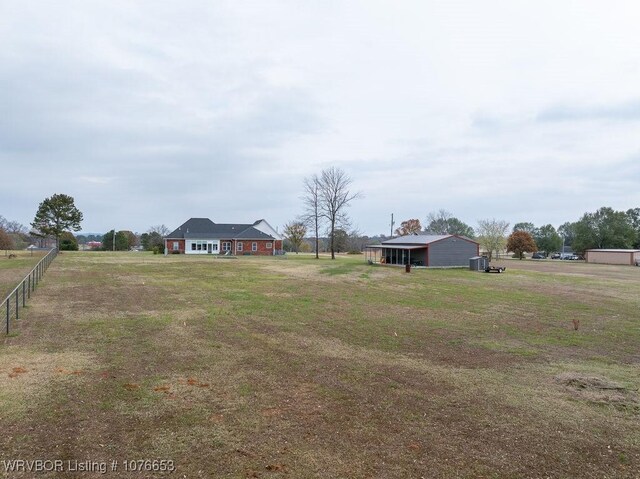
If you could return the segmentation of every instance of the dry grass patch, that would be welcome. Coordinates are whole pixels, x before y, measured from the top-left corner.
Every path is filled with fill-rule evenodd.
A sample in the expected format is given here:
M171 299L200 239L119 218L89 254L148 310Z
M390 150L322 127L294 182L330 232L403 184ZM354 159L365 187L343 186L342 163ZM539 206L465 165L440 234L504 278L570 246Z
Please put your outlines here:
M4 299L24 278L44 255L46 253L38 252L32 254L26 251L14 251L7 252L0 252L0 301Z
M0 353L0 408L1 414L4 418L19 417L25 413L29 407L41 401L45 401L52 383L62 381L77 384L87 376L94 374L96 365L91 355L76 352L46 353L30 351L17 351L16 347Z

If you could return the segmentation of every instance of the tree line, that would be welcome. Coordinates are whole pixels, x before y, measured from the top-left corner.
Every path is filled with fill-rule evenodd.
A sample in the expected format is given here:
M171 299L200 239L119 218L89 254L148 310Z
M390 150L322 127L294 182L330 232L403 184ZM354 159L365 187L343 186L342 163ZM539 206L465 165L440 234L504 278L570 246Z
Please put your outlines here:
M73 197L63 194L55 194L40 203L30 229L16 221L10 221L0 215L0 249L10 250L17 249L23 249L28 246L51 238L55 240L56 247L62 251L77 251L80 245L95 243L100 245L92 249L126 251L141 245L146 250L162 253L164 249L164 237L169 233L169 229L164 225L152 226L146 233L140 234L127 230L116 231L112 230L103 235L98 234L82 235L76 236L72 233L80 230L83 214L75 205Z
M588 249L640 249L640 207L618 212L610 207L601 207L597 211L584 213L578 221L564 223L556 230L551 223L537 227L531 222L516 223L508 237L509 223L495 218L479 220L476 230L443 209L428 214L425 227L415 217L402 222L394 232L398 236L412 234L455 234L477 240L489 255L506 249L517 253L521 257L524 252L543 251L547 253L561 250L565 245L582 254ZM317 259L323 243L334 259L336 252L347 251L359 252L368 244L375 244L389 238L383 234L372 237L362 235L353 227L346 211L354 200L362 197L362 193L349 190L353 180L340 168L331 167L304 179L303 185L303 211L297 219L285 225L284 235L290 249L297 252L310 242ZM30 230L19 222L8 220L0 215L0 249L20 249L43 238L54 238L60 250L77 250L79 245L100 239L101 249L121 251L140 246L145 250L161 253L164 248L164 238L170 231L165 225L152 226L146 233L138 234L128 230L110 231L103 235L74 236L72 231L79 231L83 215L77 208L72 197L62 194L55 194L40 203Z
M546 225L538 227L529 222L517 223L514 227L507 246L509 251L514 251L521 259L524 252L530 252L541 251L547 253L563 251L566 246L576 253L584 255L585 251L591 249L640 249L640 208L634 208L623 211L617 211L610 207L602 207L594 212L585 212L579 220L562 224L557 230L551 225Z
M586 212L576 222L565 222L556 229L551 223L537 226L530 222L520 222L515 224L511 230L509 222L492 218L479 220L475 228L465 223L446 210L441 210L427 214L424 227L420 219L412 218L403 221L393 232L396 237L413 234L435 235L454 234L477 240L490 257L502 251L511 251L521 258L523 254L539 251L546 253L560 252L567 248L581 255L588 249L640 249L640 208L634 208L623 211L617 211L609 207L602 207L594 212ZM284 231L288 247L293 251L330 251L330 235L325 240L317 235L307 236L309 229L316 232L315 219L324 217L315 214L316 192L315 177L305 180L305 214L301 218L286 225ZM393 236L383 234L372 237L360 235L356 230L350 231L339 228L334 231L333 238L334 250L359 252L368 244L377 244ZM311 243L315 243L315 248L311 247Z
M100 249L107 251L125 251L130 250L136 247L140 247L146 251L152 251L156 254L160 254L164 252L164 237L169 234L170 230L164 225L151 226L145 233L140 234L127 230L122 230L118 231L112 230L106 233L102 238L102 245Z

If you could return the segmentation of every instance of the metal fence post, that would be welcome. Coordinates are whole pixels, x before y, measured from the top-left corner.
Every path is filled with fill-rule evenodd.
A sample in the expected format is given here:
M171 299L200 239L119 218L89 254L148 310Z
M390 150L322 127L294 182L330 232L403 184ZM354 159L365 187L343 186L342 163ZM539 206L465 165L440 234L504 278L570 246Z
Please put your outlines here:
M0 309L6 306L6 321L5 326L6 334L9 335L11 327L10 323L12 314L11 307L12 301L15 301L15 319L20 320L20 289L22 289L22 308L25 309L27 300L31 298L31 293L34 292L37 285L41 280L53 260L57 255L57 250L52 249L48 254L43 257L29 273L15 288L5 299L0 305ZM15 300L13 297L15 294Z

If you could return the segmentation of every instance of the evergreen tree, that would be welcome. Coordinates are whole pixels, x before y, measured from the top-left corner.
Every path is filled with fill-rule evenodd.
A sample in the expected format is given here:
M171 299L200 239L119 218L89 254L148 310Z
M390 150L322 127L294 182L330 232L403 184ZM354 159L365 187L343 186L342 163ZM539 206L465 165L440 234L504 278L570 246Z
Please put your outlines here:
M73 197L63 194L55 194L49 198L46 198L40 205L31 226L36 230L38 235L45 237L52 236L56 238L56 247L59 247L60 238L64 231L78 231L81 229L80 224L83 219L83 215L75 206Z

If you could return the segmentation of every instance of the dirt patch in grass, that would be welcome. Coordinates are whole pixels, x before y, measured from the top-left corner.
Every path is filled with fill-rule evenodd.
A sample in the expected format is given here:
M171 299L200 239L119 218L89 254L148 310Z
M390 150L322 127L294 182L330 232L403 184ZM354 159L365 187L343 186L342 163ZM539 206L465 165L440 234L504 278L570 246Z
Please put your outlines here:
M592 376L574 372L568 372L558 375L554 379L557 383L563 385L567 391L576 399L596 404L612 406L616 408L633 412L637 414L640 413L640 400L637 390L632 390L618 383L602 377Z
M28 351L16 351L16 347L4 352L0 355L0 407L1 415L5 417L13 417L23 415L28 408L49 394L49 386L55 381L74 381L81 376L92 374L95 367L94 360L90 355L72 352L56 353L39 353Z
M158 289L154 286L138 284L125 285L121 284L112 285L104 285L98 288L81 285L64 288L64 293L67 300L66 309L89 310L93 312L108 312L115 311L133 313L140 313L155 309L158 305ZM161 300L166 300L172 295L166 295Z

